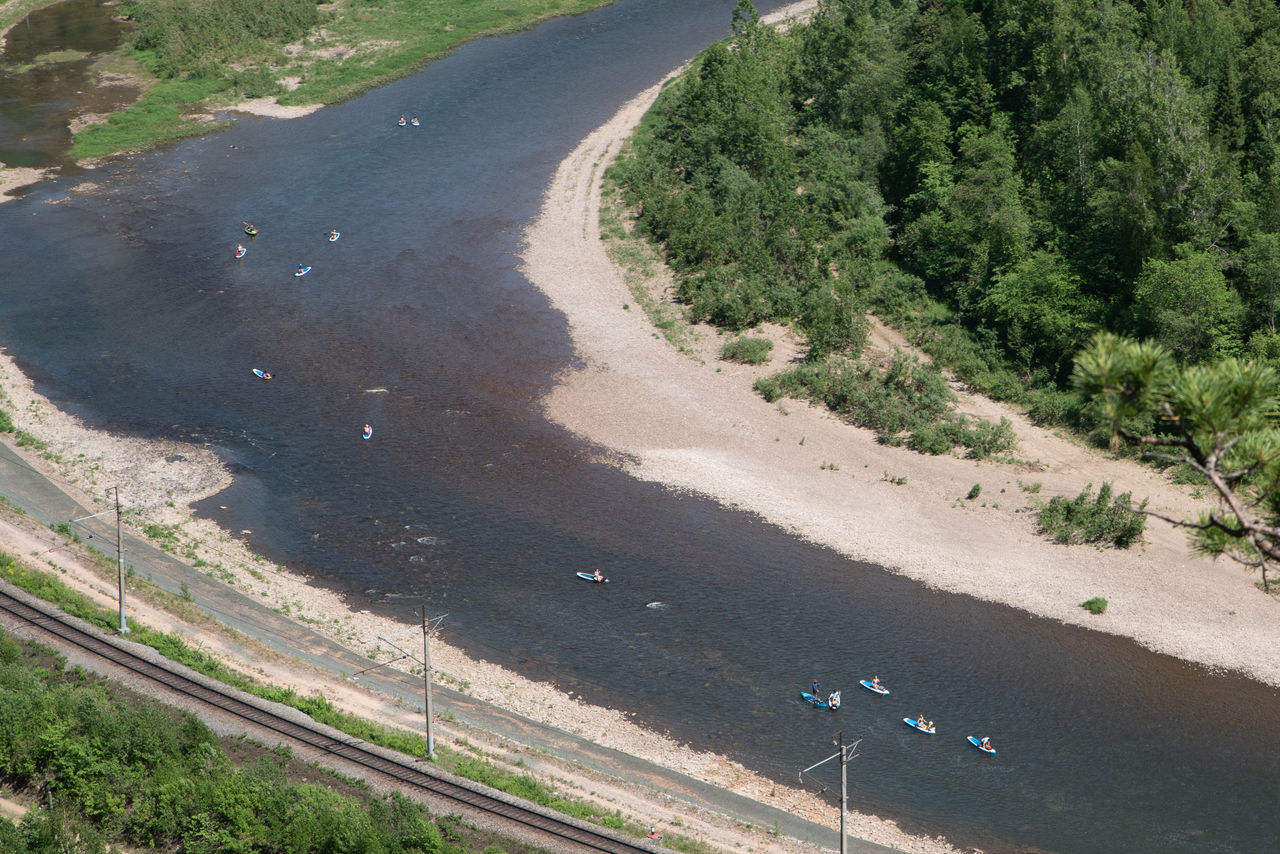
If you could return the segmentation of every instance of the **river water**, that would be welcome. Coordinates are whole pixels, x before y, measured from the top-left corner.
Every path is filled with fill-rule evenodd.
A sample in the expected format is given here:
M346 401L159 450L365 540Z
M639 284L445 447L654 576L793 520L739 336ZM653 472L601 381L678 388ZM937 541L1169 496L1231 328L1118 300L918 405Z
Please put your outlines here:
M850 771L850 807L989 851L1255 852L1273 850L1280 835L1280 692L1145 651L1134 644L922 586L792 538L756 517L635 481L593 461L597 453L543 420L536 405L558 372L575 362L563 319L517 272L520 239L559 160L628 99L728 30L733 0L619 0L614 6L509 37L475 42L409 78L297 121L242 118L234 129L91 171L97 192L71 194L72 178L49 182L0 208L0 342L57 404L113 431L211 442L238 472L235 484L200 509L232 531L250 530L253 547L383 612L408 620L420 598L446 619L447 639L472 653L605 704L635 711L638 722L742 762L784 784L829 752L834 729L864 740ZM845 706L835 717L798 702L812 677L844 690ZM919 711L939 722L938 736L920 736L900 722ZM966 734L990 734L1001 753L984 757L962 741ZM875 671L896 690L877 698L855 684ZM605 566L614 582L587 587L572 571ZM420 115L422 128L396 128L400 113ZM240 221L258 224L261 236L246 242ZM270 384L253 378L252 366L277 374ZM250 246L241 262L230 255L237 241ZM374 425L373 441L359 440L362 424Z

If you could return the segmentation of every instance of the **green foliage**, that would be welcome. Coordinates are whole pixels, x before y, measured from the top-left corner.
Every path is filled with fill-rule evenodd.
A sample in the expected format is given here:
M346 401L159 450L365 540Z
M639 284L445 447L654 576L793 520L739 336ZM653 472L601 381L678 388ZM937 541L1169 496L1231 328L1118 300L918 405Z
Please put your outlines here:
M281 45L301 38L320 22L315 0L147 0L128 4L127 11L139 24L134 43L138 50L147 52L150 67L161 77L176 79L190 77L217 78L226 65L265 55L271 45Z
M1136 510L1131 507L1131 493L1126 493L1113 497L1110 483L1103 483L1095 498L1092 494L1092 485L1087 486L1074 500L1057 495L1039 510L1039 530L1049 535L1059 544L1107 543L1118 548L1127 548L1141 538L1145 525L1145 500Z
M1210 555L1227 555L1247 565L1261 569L1264 588L1269 588L1267 569L1280 559L1276 533L1280 525L1280 431L1274 422L1280 407L1280 373L1268 365L1231 358L1204 365L1179 366L1165 348L1100 332L1077 358L1072 380L1079 391L1094 401L1111 428L1114 446L1123 441L1149 450L1145 453L1165 464L1189 467L1211 484L1220 499L1220 508L1179 523L1191 530L1195 549ZM1135 421L1146 429L1134 429Z
M1105 613L1108 603L1105 598L1097 597L1093 597L1086 601L1079 606L1095 615L1100 615Z
M0 634L0 774L15 788L45 791L58 805L57 811L32 813L16 836L12 824L0 822L0 844L6 852L105 850L103 845L195 852L257 851L410 852L449 851L443 834L424 806L399 796L383 798L334 776L323 783L291 783L290 757L261 751L243 767L231 762L215 735L197 718L130 695L81 673L48 666L47 654ZM240 741L237 755L254 754L252 746ZM467 842L456 827L449 828L454 838Z
M769 361L773 347L773 342L767 338L744 336L739 336L726 341L720 352L720 357L725 360L748 364L763 364Z
M976 483L971 488L966 496L966 500L973 500L979 497L981 493L981 485Z
M11 433L15 431L14 425L8 412L0 409L0 432Z

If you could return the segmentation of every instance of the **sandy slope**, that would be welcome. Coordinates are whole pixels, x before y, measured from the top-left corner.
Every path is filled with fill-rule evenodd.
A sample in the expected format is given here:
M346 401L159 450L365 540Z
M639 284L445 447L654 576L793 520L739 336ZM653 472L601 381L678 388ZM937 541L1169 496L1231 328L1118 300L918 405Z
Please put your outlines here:
M707 495L729 505L749 509L805 537L936 586L1133 638L1155 649L1215 667L1239 669L1271 684L1280 684L1280 603L1255 589L1256 576L1229 562L1215 563L1188 555L1184 533L1152 520L1145 546L1123 552L1053 545L1035 532L1031 498L1018 484L1043 484L1037 498L1076 494L1087 485L1107 481L1170 514L1191 514L1196 505L1186 493L1142 468L1075 445L1033 425L1011 410L960 391L964 411L981 417L1013 420L1019 440L1018 466L933 457L878 445L871 434L797 402L768 405L750 389L757 371L717 360L714 332L702 334L700 359L685 355L654 335L617 268L608 260L598 229L599 186L604 168L656 96L657 86L637 97L580 145L558 170L538 222L527 235L525 273L567 317L585 369L566 373L545 404L548 417L585 438L620 452L631 475ZM1078 605L1096 595L1109 600L1107 614L1094 618ZM881 349L895 344L892 332L881 329L876 337ZM982 486L980 501L963 500L975 483ZM906 477L904 486L885 479Z

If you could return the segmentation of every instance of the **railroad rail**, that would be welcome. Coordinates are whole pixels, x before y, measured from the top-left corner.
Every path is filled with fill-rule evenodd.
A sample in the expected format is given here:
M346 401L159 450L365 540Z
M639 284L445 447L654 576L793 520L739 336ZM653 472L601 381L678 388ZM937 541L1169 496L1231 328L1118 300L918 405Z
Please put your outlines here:
M26 601L0 587L0 614L6 614L92 654L208 706L243 719L292 740L469 809L492 815L525 828L535 829L557 841L573 843L585 851L631 854L655 851L653 847L628 841L603 830L579 824L431 773L413 765L368 748L359 740L347 740L264 709L229 691L207 685L139 655L112 642L108 637L80 627L55 609Z

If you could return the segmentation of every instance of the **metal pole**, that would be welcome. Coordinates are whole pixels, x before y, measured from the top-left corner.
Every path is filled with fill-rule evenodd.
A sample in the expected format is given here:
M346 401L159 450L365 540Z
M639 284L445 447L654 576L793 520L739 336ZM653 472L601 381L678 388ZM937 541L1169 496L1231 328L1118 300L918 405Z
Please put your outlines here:
M122 635L130 632L126 619L125 578L122 544L121 514L117 487L112 487L115 500L118 578L119 620L119 630Z
M425 602L422 609L423 629L423 659L424 669L423 673L426 707L425 714L426 718L427 758L434 760L433 710L431 680L431 669L429 653L429 622Z
M847 854L846 814L847 810L847 760L843 738L843 730L838 733L839 743L841 774L841 797L840 820L840 854Z

